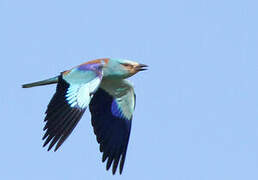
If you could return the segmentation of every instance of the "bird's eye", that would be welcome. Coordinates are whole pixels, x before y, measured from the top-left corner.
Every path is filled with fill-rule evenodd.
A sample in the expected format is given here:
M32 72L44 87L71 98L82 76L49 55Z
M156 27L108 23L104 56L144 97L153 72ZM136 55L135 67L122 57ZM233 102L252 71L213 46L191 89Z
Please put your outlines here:
M132 65L127 63L122 64L126 67L130 68L131 66L132 68Z

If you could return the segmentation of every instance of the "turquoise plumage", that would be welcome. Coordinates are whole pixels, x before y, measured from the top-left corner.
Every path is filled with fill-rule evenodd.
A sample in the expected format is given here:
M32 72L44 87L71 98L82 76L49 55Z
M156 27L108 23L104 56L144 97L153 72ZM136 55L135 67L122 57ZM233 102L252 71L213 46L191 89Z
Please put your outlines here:
M87 107L89 107L91 114L91 120L97 140L100 145L100 151L103 152L102 159L104 163L107 159L106 169L108 170L112 165L112 173L115 174L118 164L120 174L122 173L130 134L132 117L135 106L135 102L136 98L133 87L126 78L130 77L140 71L146 70L146 65L135 62L129 60L119 59L104 58L87 62L75 67L70 70L62 72L60 75L49 79L23 85L23 88L27 88L57 83L56 91L49 104L46 111L45 121L46 123L44 129L45 133L43 137L44 142L43 146L49 145L48 151L55 145L54 152L59 148L71 133L81 118Z

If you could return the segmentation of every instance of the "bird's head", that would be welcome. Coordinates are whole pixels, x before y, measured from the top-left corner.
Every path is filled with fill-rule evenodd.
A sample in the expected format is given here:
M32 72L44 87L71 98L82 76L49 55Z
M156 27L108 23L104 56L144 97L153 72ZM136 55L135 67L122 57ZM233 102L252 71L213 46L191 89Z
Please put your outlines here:
M109 59L108 63L107 64L104 69L104 75L105 77L122 78L127 78L137 73L137 72L147 70L146 67L148 67L147 65L138 63L130 60L122 59Z

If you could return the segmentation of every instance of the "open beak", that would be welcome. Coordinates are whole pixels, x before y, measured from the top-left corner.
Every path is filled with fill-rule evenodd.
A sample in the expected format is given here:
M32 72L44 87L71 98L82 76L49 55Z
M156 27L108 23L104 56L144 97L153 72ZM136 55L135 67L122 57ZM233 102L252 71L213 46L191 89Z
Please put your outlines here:
M139 71L143 71L148 69L145 68L149 66L144 64L140 64L136 66L136 70Z

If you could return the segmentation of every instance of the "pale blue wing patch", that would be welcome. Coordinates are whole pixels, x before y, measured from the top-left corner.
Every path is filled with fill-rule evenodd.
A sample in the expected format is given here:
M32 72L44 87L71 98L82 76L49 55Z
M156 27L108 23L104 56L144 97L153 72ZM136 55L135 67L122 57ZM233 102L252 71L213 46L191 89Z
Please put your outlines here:
M78 84L70 85L70 86L67 91L66 98L67 101L70 106L73 107L79 106L81 108L86 108L89 104L93 94L95 92L99 85L101 81L101 79L97 77L93 80L85 84Z

